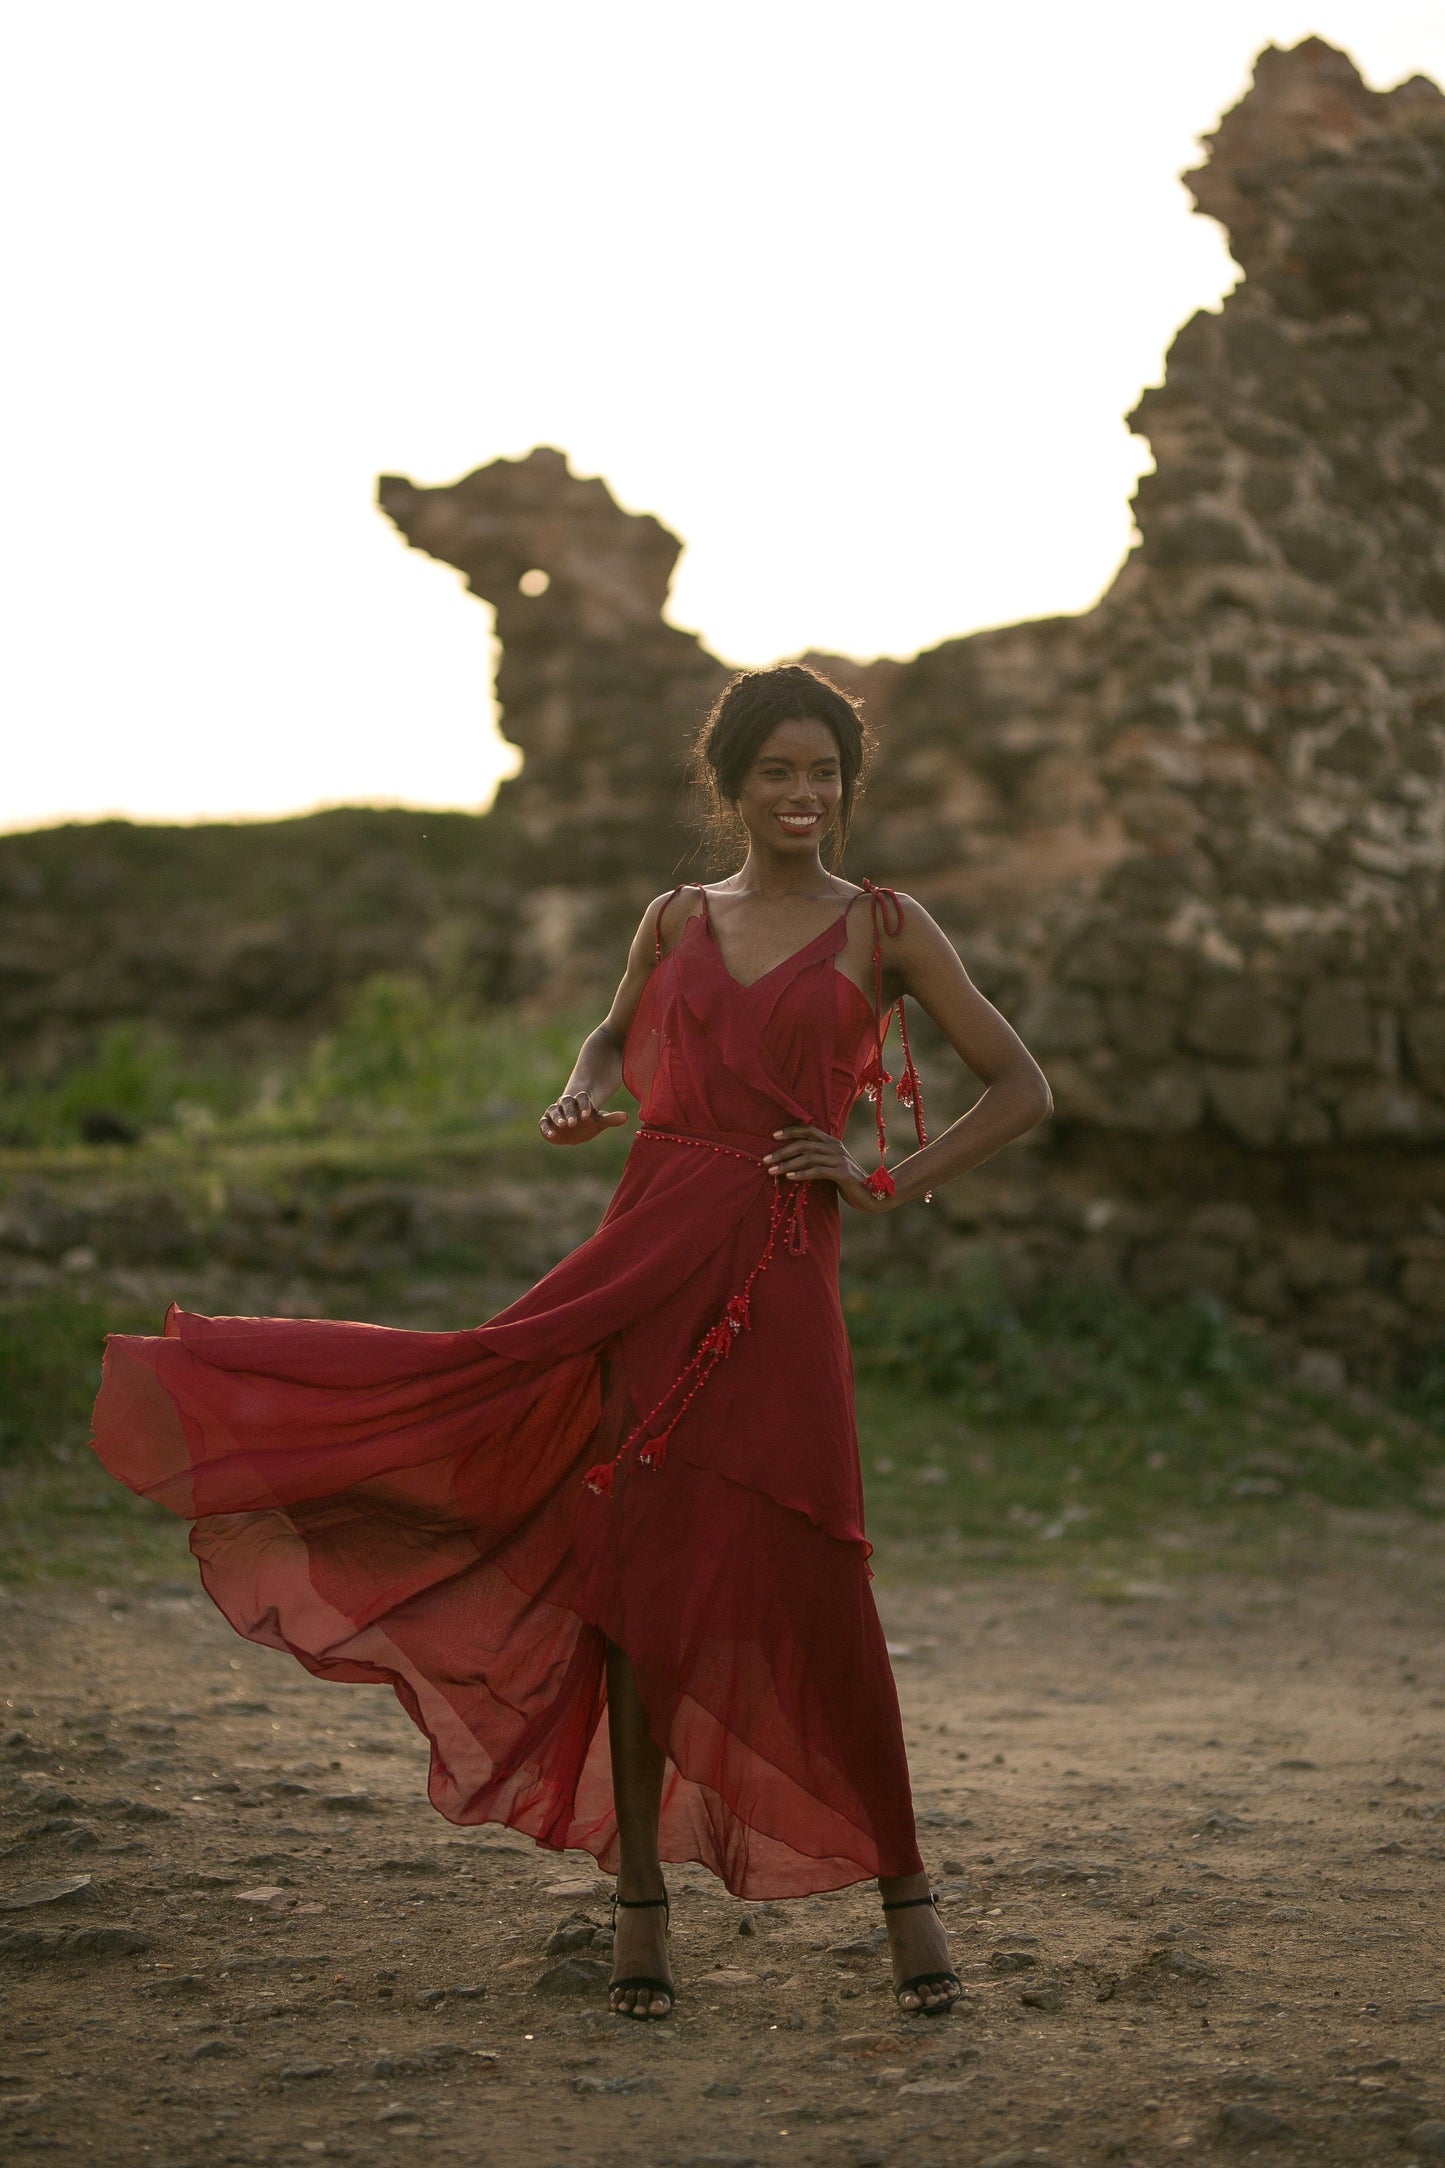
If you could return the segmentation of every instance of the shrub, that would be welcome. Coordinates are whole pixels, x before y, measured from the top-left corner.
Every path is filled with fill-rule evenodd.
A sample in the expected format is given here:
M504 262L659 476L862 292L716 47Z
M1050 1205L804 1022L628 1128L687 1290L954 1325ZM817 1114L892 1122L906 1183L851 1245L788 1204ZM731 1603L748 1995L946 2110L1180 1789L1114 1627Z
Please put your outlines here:
M1263 1352L1231 1322L1219 1304L1203 1296L1156 1309L1121 1290L1060 1280L1046 1285L1024 1301L1011 1300L995 1268L985 1267L947 1288L852 1288L845 1297L850 1335L860 1373L907 1379L937 1394L959 1394L982 1414L1089 1416L1138 1412L1164 1389L1207 1388L1228 1393L1263 1379L1269 1367Z

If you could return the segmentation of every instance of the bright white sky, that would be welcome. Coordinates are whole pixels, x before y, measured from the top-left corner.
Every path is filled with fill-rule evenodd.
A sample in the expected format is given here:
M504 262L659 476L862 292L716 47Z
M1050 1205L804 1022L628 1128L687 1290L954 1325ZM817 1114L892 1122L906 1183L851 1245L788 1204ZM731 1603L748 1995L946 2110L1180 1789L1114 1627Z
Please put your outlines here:
M1176 176L1244 84L1255 52L1316 32L1347 48L1376 88L1419 70L1445 81L1445 0L1218 0L1189 9L1166 0L891 0L550 0L247 0L16 0L0 13L0 175L12 218L0 255L8 325L0 374L5 489L0 828L116 810L151 819L252 814L363 800L472 806L487 799L504 758L490 717L490 618L450 571L408 551L372 505L378 471L435 483L546 441L686 540L670 613L731 662L763 663L808 647L901 655L979 626L1088 607L1109 580L1130 538L1126 496L1148 454L1121 421L1188 313L1217 301L1236 276L1215 226L1192 215Z

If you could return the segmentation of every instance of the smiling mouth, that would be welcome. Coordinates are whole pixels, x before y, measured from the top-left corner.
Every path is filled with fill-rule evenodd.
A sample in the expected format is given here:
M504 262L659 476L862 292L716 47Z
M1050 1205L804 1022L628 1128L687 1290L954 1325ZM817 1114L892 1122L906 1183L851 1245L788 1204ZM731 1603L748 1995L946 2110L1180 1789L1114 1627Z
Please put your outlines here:
M775 816L783 827L790 832L802 834L808 832L817 826L822 818L821 813L816 813L798 815L781 813Z

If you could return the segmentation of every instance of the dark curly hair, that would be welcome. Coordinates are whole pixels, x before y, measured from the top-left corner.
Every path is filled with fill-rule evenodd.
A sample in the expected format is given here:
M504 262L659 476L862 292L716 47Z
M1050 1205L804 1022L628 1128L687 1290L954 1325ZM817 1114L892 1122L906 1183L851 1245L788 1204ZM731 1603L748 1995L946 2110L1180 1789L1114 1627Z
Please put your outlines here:
M741 825L736 809L744 780L764 743L782 723L798 720L817 720L829 728L838 746L842 787L840 813L832 834L830 855L834 864L840 863L847 842L856 800L873 752L873 738L858 701L820 673L802 664L788 664L769 669L735 674L723 690L698 733L692 749L691 776L701 800L706 837L716 848L735 842Z

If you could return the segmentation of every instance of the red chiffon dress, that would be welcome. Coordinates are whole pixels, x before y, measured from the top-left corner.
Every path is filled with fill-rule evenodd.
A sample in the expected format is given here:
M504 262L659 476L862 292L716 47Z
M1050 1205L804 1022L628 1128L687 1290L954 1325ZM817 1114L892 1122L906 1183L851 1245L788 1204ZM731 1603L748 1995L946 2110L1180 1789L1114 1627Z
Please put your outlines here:
M625 1046L624 1075L642 1121L600 1229L514 1305L476 1329L428 1333L333 1321L168 1314L163 1337L111 1336L94 1419L94 1448L114 1476L194 1522L190 1540L206 1589L239 1634L292 1654L318 1678L390 1685L431 1744L430 1801L456 1824L506 1823L552 1848L583 1848L610 1872L619 1861L606 1720L605 1642L628 1651L653 1738L666 1755L660 1831L663 1860L702 1862L741 1898L778 1898L921 1871L897 1699L870 1583L848 1343L839 1298L840 1204L833 1186L780 1184L761 1165L777 1127L810 1122L838 1134L862 1089L882 1100L884 1035L878 926L900 910L890 891L873 890L875 998L837 968L848 916L746 988L726 969L704 902L650 976Z

